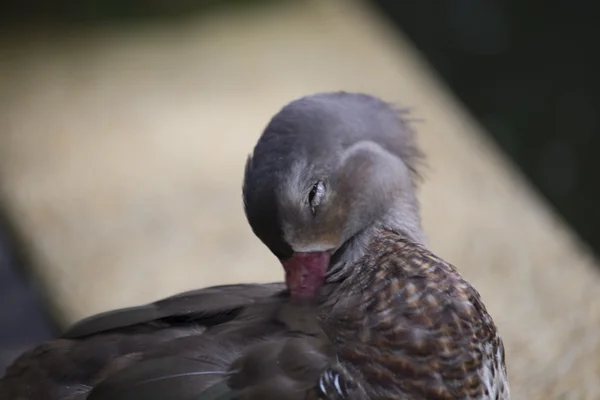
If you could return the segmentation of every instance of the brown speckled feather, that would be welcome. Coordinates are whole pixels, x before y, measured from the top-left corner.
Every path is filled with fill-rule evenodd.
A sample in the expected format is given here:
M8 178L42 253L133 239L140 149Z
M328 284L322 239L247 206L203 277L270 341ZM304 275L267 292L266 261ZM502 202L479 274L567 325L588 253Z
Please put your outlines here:
M331 296L321 315L324 328L330 337L339 361L336 371L352 388L350 398L421 399L441 400L458 399L508 399L503 345L494 324L476 290L461 277L456 268L437 257L425 248L394 232L381 231L370 245L364 257L358 261L364 267L352 269L357 272L347 278Z

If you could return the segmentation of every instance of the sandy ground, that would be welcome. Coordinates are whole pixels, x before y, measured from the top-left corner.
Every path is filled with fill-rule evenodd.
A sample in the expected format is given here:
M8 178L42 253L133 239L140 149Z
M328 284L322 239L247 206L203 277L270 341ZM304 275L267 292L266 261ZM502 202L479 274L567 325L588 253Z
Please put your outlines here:
M0 61L0 197L29 251L35 272L47 290L47 297L65 324L101 310L145 302L182 290L225 282L280 280L282 274L275 260L251 233L242 213L240 190L243 163L266 122L285 102L312 92L341 89L368 92L413 108L421 143L431 161L421 193L425 226L434 251L457 265L482 294L505 339L514 399L600 399L600 337L593 328L600 324L600 275L587 251L494 148L406 42L392 33L379 17L351 1L312 1L231 14L218 14L177 23L112 29L107 28L41 36L4 47Z

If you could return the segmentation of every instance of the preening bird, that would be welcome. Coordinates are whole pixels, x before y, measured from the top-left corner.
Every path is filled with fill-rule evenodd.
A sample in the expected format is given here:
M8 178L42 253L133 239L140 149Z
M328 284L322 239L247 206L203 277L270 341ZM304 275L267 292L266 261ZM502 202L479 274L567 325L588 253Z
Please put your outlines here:
M226 285L186 292L148 305L107 312L78 322L61 337L24 353L9 369L0 383L1 400L213 400L238 399L242 400L427 399L507 400L509 395L503 342L477 291L461 277L456 268L429 251L421 225L416 191L422 157L404 113L378 98L363 94L337 92L318 94L297 99L280 110L267 125L246 164L243 193L246 216L255 234L282 263L286 283Z

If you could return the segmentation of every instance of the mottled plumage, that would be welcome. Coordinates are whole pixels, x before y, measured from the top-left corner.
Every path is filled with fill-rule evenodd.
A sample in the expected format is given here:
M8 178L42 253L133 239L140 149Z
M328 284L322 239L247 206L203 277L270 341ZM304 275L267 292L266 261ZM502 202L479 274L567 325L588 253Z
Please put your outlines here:
M420 245L396 232L383 229L378 232L368 247L364 257L357 261L363 266L350 269L351 273L330 296L323 311L324 327L331 341L339 363L336 369L348 387L353 399L385 398L390 399L508 399L503 345L493 322L475 289L464 280L453 266L445 262Z
M79 322L61 337L27 352L11 366L0 383L0 400L227 400L313 400L370 399L439 400L460 399L483 400L509 400L509 393L502 340L477 291L460 276L458 270L429 251L421 226L415 190L421 154L402 113L374 96L339 92L304 97L287 105L270 121L247 163L243 190L246 215L255 234L281 262L285 272L285 284L219 286L181 294L152 304L104 313Z

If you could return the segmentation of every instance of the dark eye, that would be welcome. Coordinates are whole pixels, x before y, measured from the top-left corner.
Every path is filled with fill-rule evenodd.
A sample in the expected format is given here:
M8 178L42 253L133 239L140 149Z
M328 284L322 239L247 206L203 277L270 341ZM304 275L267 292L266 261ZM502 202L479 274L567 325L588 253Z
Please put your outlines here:
M316 214L316 208L321 202L324 196L325 192L325 188L323 182L319 181L314 184L309 193L308 197L308 201L312 214Z

